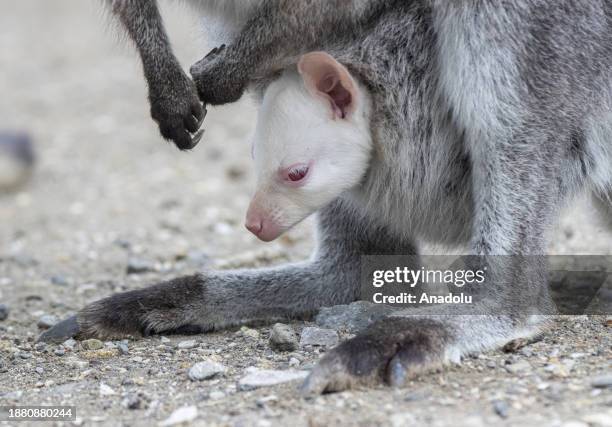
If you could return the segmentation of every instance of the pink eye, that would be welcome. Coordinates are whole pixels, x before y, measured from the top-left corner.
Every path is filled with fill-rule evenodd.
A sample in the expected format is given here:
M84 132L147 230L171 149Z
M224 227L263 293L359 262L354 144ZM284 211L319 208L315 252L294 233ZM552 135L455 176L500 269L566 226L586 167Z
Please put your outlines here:
M290 181L295 182L302 180L307 174L309 169L308 166L302 166L298 168L294 168L289 171L287 176Z
M295 164L280 171L281 178L285 181L290 184L301 184L308 174L309 170L309 165L305 164Z

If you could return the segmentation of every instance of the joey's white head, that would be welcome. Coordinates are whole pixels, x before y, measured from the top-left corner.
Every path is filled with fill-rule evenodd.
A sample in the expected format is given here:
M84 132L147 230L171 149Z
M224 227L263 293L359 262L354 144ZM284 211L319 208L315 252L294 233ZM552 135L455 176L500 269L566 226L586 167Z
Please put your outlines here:
M372 147L371 135L369 126L370 104L369 95L350 74L348 70L331 56L323 52L313 52L303 56L298 63L298 72L287 71L267 88L259 114L252 148L257 174L256 191L248 210L245 226L263 241L271 241L294 225L332 201L346 191L359 185L368 168Z

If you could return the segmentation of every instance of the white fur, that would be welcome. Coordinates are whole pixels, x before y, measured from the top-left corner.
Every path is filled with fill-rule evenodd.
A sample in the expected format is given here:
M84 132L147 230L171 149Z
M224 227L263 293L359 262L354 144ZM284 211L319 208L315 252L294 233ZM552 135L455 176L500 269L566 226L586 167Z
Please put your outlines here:
M295 70L288 70L266 89L259 114L254 139L253 153L257 174L257 187L255 199L284 230L294 225L330 202L346 191L359 185L368 168L372 149L371 131L369 127L370 97L362 87L358 87L358 96L354 101L357 109L346 119L333 119L329 102L308 92L301 77ZM291 186L279 179L279 170L297 163L311 164L305 185L299 187Z

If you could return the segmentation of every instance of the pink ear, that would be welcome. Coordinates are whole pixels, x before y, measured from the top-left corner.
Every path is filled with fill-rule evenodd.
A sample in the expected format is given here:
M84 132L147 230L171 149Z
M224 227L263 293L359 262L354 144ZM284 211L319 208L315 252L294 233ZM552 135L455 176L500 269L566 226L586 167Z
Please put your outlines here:
M346 68L330 55L324 52L312 52L302 56L298 64L298 71L302 76L307 89L316 96L321 96L330 101L334 118L344 119L355 110L355 104L357 100L357 85Z

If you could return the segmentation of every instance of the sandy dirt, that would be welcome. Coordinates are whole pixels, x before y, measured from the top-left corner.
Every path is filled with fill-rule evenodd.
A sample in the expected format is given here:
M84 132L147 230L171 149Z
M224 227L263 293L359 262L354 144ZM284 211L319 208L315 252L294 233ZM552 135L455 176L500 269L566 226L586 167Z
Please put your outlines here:
M306 401L298 396L296 383L244 391L236 384L249 368L308 370L324 350L308 347L288 353L274 353L268 343L269 327L193 336L156 337L127 341L128 354L120 353L117 342L107 343L105 349L89 351L77 346L36 346L39 319L46 314L63 318L102 296L205 268L261 265L305 258L313 247L309 220L275 243L259 243L242 225L253 182L248 139L254 123L255 107L249 99L228 107L211 109L205 123L206 135L195 151L183 154L161 139L148 115L145 86L139 63L130 46L113 33L97 3L78 0L27 0L0 3L0 129L26 129L35 139L39 161L32 182L15 193L0 195L0 302L9 307L8 319L0 322L0 405L76 405L79 425L156 425L180 407L196 407L194 425L264 426L389 425L444 425L612 426L612 387L596 388L592 383L595 377L612 374L612 343L610 321L600 317L560 318L541 340L512 353L497 351L466 359L462 364L421 378L400 389L379 388L327 395ZM593 215L587 200L576 201L552 233L551 253L612 254L612 236ZM188 66L207 52L194 19L176 2L163 8L180 59ZM217 361L227 368L225 375L204 381L190 381L186 370L201 360ZM126 274L128 263L144 264L149 271L142 274ZM308 323L296 322L291 325L299 332ZM195 339L193 346L178 343Z

